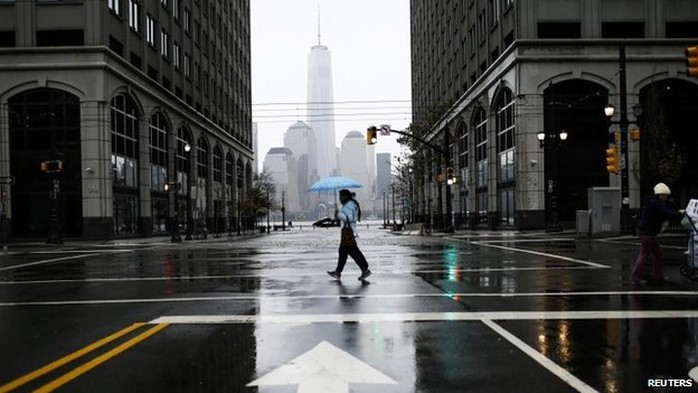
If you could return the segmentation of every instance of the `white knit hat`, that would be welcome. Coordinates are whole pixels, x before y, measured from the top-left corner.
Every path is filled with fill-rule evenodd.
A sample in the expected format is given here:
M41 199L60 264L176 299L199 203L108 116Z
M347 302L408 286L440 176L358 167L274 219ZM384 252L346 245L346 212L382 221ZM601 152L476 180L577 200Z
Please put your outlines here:
M654 186L654 194L658 194L657 195L661 194L670 195L671 193L670 189L667 185L662 182L660 182Z

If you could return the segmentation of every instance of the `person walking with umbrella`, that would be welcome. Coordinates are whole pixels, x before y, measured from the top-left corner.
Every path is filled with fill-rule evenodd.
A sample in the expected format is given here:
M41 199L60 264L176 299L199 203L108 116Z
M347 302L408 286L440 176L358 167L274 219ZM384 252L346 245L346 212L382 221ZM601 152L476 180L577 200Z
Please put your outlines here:
M355 194L347 189L343 189L339 191L339 197L342 207L339 211L335 208L335 219L340 219L341 237L338 253L338 257L337 266L335 270L326 273L336 280L341 280L341 274L345 266L348 256L351 256L362 272L358 279L359 281L363 281L372 274L365 257L358 247L356 240L358 233L356 223L360 218L361 212L359 203L353 198Z

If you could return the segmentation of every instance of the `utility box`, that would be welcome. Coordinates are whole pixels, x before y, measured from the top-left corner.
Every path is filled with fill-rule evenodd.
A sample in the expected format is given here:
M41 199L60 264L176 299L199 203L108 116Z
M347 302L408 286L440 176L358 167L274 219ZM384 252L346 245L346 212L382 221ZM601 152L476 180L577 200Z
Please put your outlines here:
M590 235L591 229L591 224L590 220L591 216L591 210L576 210L576 231L577 235L581 235L586 236Z
M620 233L620 225L621 193L619 188L613 187L592 187L588 189L588 207L591 212L590 216L591 224L591 234L610 233Z

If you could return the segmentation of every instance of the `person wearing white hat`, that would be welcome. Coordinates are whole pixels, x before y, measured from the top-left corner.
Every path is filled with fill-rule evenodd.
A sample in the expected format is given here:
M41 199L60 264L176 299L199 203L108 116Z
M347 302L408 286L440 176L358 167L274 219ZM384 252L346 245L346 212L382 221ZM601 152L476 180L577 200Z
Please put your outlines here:
M671 192L670 188L664 183L660 182L653 187L654 197L650 198L643 208L639 223L639 232L641 243L640 252L632 270L631 279L632 284L638 284L643 282L642 278L644 267L646 260L651 253L654 257L652 283L663 283L665 280L663 273L661 260L662 256L661 250L657 241L657 236L661 231L663 223L670 219L681 219L685 210L674 211L667 208L665 204L668 199Z

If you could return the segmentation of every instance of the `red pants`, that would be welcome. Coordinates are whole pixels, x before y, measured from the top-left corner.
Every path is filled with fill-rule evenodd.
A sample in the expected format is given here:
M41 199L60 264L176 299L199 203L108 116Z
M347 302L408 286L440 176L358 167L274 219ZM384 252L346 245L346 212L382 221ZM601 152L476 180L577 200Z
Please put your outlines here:
M636 282L643 278L642 277L645 262L650 253L654 256L653 261L653 278L656 280L663 280L662 260L661 262L662 256L661 250L658 244L656 236L644 235L640 235L641 243L640 253L636 261L632 271L631 280Z

